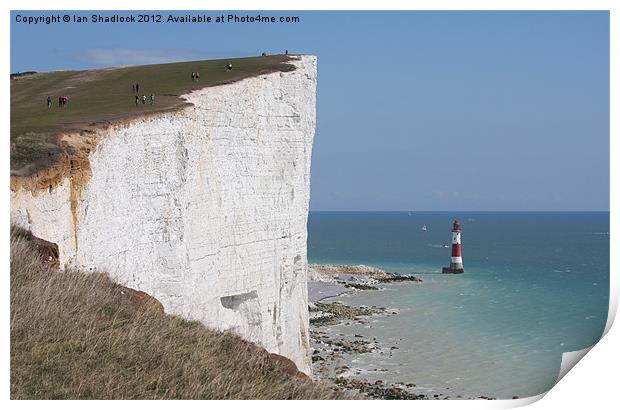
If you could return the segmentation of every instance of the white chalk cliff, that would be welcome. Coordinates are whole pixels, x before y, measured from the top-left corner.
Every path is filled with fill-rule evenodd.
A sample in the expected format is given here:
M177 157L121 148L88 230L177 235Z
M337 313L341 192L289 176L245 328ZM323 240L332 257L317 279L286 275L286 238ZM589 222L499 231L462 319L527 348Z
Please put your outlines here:
M309 201L311 151L315 128L316 57L304 56L294 62L297 70L261 75L230 84L201 89L183 97L193 105L174 112L156 114L100 130L96 146L89 156L90 176L77 190L68 176L56 186L41 190L19 188L11 191L11 221L32 230L33 234L58 245L60 265L108 272L114 280L126 286L147 292L158 299L168 313L199 321L212 328L233 331L273 352L291 358L302 372L310 373L307 297L306 227Z

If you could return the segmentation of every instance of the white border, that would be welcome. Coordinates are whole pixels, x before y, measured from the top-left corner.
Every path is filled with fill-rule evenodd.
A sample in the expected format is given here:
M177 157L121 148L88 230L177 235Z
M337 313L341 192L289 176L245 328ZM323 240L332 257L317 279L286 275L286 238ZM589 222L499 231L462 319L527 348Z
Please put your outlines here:
M2 56L0 60L5 78L1 83L3 97L9 96L10 9L35 10L39 9L148 10L185 10L200 9L223 10L345 10L349 9L370 10L550 10L610 10L611 94L610 109L611 125L610 129L611 209L610 239L611 253L619 249L616 234L619 227L619 220L615 213L618 206L618 166L613 159L618 157L618 99L619 93L617 77L620 67L619 60L620 16L618 2L609 0L494 0L479 0L466 2L462 0L408 1L385 0L374 2L369 1L341 2L322 0L300 0L296 1L270 0L257 1L239 0L199 2L186 0L164 1L144 0L131 2L116 0L90 0L86 9L83 1L70 0L48 1L21 1L10 0L2 2L3 17L1 21L0 41L2 45ZM617 348L620 344L620 336L617 329L610 328L616 313L618 302L618 261L611 259L611 293L610 312L606 329L606 335L579 364L548 393L546 398L533 405L535 409L559 408L580 409L586 406L593 408L607 408L618 401L615 393L619 362ZM145 406L160 408L179 405L197 408L206 406L231 407L243 406L298 407L313 408L317 406L333 407L351 404L357 407L368 408L376 406L438 408L507 408L528 404L541 397L508 401L479 401L382 402L366 401L350 403L334 402L298 402L294 403L276 402L219 402L206 404L198 401L181 403L136 401L113 403L114 406L128 407ZM5 188L0 202L4 216L2 223L5 234L0 237L3 242L1 249L5 275L2 282L4 290L2 324L4 353L0 356L3 370L1 380L5 400L9 399L9 251L8 233L9 229L9 145L8 138L0 145L5 163L2 173ZM46 402L41 404L55 408L77 408L85 405L97 408L108 408L111 402L73 402ZM9 136L9 98L1 98L4 136ZM31 402L9 402L14 407L31 406Z

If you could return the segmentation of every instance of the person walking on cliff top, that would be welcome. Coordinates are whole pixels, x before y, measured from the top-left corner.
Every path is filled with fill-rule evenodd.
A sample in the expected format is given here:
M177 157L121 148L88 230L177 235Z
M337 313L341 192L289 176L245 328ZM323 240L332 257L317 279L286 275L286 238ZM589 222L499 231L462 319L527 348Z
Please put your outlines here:
M232 71L232 69L233 67L231 63L228 63L226 66L226 71Z
M135 86L135 92L138 93L139 93L139 83L137 82Z
M196 80L197 82L200 78L200 75L198 71L196 71Z
M51 109L52 104L52 100L51 96L47 96L47 105L48 109Z
M58 99L58 106L61 107L62 107L62 96L59 96Z
M138 106L139 101L139 97L136 93L135 98L135 105Z
M136 93L136 89L135 89L136 87L134 83L132 83L132 93L136 94L134 93Z
M146 102L146 97L144 94L142 97L142 100L143 106Z
M153 93L152 93L149 98L150 98L150 105L153 105L154 103L154 98L155 98Z
M193 83L195 81L196 75L194 71L191 72L191 77Z

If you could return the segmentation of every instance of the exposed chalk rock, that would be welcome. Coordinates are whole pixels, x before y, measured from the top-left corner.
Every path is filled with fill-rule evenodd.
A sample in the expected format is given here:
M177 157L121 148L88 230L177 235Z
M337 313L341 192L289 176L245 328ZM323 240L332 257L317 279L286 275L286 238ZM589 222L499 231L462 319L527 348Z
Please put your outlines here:
M58 245L60 265L107 272L122 285L148 293L161 302L166 312L202 322L211 328L232 330L272 352L292 359L301 371L310 373L309 342L308 338L306 228L309 200L310 166L315 125L316 57L304 56L294 62L297 70L267 74L233 83L194 91L184 97L193 105L179 111L140 118L99 131L98 143L90 155L90 179L78 187L68 177L55 187L34 192L21 188L11 192L11 221L30 230L37 236Z

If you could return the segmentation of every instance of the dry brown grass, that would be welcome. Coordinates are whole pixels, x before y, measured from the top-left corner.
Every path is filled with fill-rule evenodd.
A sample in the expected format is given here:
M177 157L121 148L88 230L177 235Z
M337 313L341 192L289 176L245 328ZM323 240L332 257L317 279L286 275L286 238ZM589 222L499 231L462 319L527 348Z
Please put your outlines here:
M327 387L307 378L290 376L281 365L264 350L232 334L213 331L198 323L159 313L154 309L137 308L104 273L85 274L80 271L53 271L41 261L24 231L11 228L11 399L333 399L341 396Z

